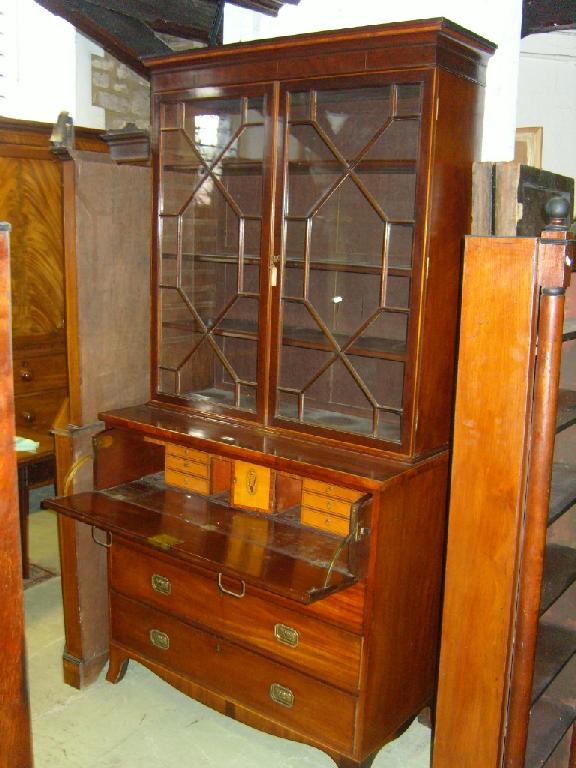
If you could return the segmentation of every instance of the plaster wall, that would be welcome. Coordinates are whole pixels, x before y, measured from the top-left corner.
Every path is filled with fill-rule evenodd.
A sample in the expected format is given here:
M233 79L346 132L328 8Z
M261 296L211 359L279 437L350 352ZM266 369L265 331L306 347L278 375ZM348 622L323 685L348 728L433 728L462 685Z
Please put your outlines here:
M101 127L105 124L103 110L91 106L90 54L102 50L75 31L74 27L59 17L54 16L32 0L0 0L0 114L5 117L53 123L61 111L69 111L77 125Z
M335 28L349 27L422 18L445 17L496 43L499 49L488 66L482 153L482 159L496 161L513 159L516 118L516 97L522 4L520 0L480 0L474 3L457 0L409 0L403 4L375 2L370 0L301 0L298 6L285 6L279 13L277 18L271 18L228 4L225 11L224 42L234 42Z
M547 170L576 178L576 143L574 139L574 126L576 122L576 33L571 31L532 35L524 39L521 46L518 90L517 123L519 127L543 126L543 150L542 167Z

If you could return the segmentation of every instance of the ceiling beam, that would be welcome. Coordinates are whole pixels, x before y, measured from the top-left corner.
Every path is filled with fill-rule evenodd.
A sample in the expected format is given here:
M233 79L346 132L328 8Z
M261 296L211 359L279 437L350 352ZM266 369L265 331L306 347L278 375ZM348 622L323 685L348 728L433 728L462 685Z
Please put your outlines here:
M522 37L536 33L574 29L576 28L576 0L541 0L523 0L522 29Z

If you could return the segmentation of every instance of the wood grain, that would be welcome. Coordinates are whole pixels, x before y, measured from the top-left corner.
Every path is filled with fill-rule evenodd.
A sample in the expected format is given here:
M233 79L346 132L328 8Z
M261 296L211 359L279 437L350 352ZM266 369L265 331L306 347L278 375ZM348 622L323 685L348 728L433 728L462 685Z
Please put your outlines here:
M535 333L534 311L536 296L536 242L531 239L497 239L467 238L464 272L456 410L442 642L433 760L435 768L496 768L499 764L509 665L510 622L514 602L518 528L523 510L523 491L527 469L525 450L531 405ZM503 298L501 285L514 286ZM498 342L505 335L507 344Z
M0 454L1 495L0 500L0 621L3 635L2 651L0 657L0 753L2 762L11 768L32 768L32 752L28 686L26 676L23 605L16 468L16 458L14 450L14 424L11 352L9 235L7 226L1 225L0 230Z

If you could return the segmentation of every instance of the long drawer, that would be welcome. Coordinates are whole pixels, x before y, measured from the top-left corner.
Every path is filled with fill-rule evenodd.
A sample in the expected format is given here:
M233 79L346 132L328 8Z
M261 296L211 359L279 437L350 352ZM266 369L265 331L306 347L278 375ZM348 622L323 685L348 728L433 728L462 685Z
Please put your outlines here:
M217 575L203 575L157 558L120 543L116 539L110 551L110 581L112 589L217 632L245 646L256 649L278 660L337 686L353 692L358 688L362 642L360 636L326 623L317 618L293 611L264 598L250 593L249 587L242 597L235 597L222 591L218 585ZM241 594L241 583L230 583L222 576L222 587Z
M351 752L356 708L355 697L211 634L192 627L177 619L143 604L111 593L111 639L127 650L185 676L198 683L287 727L313 738L335 749Z

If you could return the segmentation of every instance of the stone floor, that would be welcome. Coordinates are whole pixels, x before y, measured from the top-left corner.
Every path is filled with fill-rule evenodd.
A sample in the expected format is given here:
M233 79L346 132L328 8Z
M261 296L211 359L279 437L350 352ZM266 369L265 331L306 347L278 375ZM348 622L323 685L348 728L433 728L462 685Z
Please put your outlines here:
M131 661L125 679L116 686L107 683L102 676L93 686L81 692L63 684L61 674L61 656L63 645L62 609L59 577L28 588L25 593L30 691L36 768L329 768L335 764L328 756L313 748L264 734L227 718L188 698L164 683L141 665ZM381 750L372 768L429 768L430 731L415 721L402 737ZM51 512L35 512L30 515L30 548L32 562L59 569L55 518Z

